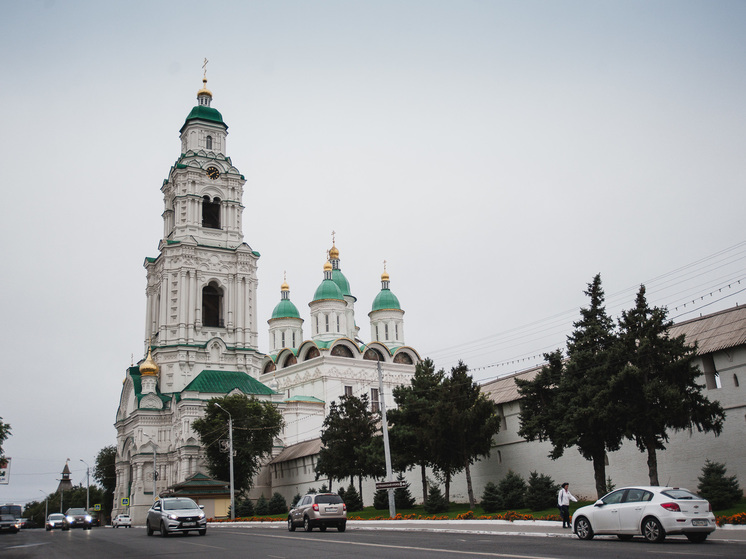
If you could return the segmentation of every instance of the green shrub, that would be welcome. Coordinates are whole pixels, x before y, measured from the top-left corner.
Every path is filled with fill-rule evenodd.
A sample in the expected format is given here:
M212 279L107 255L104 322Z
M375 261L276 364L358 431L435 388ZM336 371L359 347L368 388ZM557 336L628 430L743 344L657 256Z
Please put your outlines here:
M516 509L524 507L526 491L527 489L526 483L520 475L510 470L498 485L498 490L503 502L503 506L508 509Z
M249 517L254 516L255 512L253 502L249 498L244 498L235 503L236 508L236 512L235 517Z
M540 475L536 472L531 472L528 482L528 486L525 496L525 503L527 507L534 511L549 509L556 506L560 487L551 477L543 474Z
M288 512L287 504L285 499L279 492L275 492L270 500L268 504L268 508L269 514L284 514Z
M299 502L302 497L298 492L294 497L291 504L291 508L294 507Z
M376 510L387 510L389 505L388 504L388 490L379 490L375 492L374 498L373 505Z
M702 476L698 477L699 481L698 489L700 496L708 500L714 510L720 510L729 508L735 504L744 496L735 475L731 476L726 476L726 468L724 464L707 460L702 470Z
M432 514L442 512L446 512L448 509L448 504L446 501L444 496L437 485L431 484L428 494L427 502L424 507L426 512Z
M257 516L261 516L269 514L269 505L267 500L262 493L262 495L257 501L255 509L255 513Z
M494 513L503 508L503 502L497 486L492 482L488 482L485 486L480 503L483 509L487 513Z
M358 492L351 482L348 488L344 491L344 495L343 499L347 507L348 513L363 510L363 502Z

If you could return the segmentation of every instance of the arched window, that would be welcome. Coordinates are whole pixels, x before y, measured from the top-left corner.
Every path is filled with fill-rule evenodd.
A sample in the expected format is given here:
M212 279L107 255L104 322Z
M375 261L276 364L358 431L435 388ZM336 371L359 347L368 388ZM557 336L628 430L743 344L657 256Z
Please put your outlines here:
M307 352L305 359L306 360L312 359L320 356L320 353L318 349L319 348L313 347Z
M335 356L351 358L353 357L352 351L348 347L344 345L338 345L333 347L331 353L332 356Z
M409 364L409 365L413 364L413 362L410 355L404 352L400 352L395 355L394 360L395 363L405 364Z
M211 150L212 148L212 137L208 135L207 137L206 135L206 149Z
M337 314L336 321L337 332L340 332L340 318Z
M325 315L325 322L326 332L329 332L329 314Z
M284 348L286 344L285 343L285 334L284 330L281 334L281 339L282 347Z
M220 198L215 198L211 202L209 196L204 196L202 206L202 227L217 229L221 229L220 218L221 202Z
M214 281L210 283L202 289L202 321L205 326L214 327L224 327L224 323L222 314L223 292Z
M388 324L385 324L384 328L385 330L385 340L389 341L389 329Z
M379 361L384 361L383 356L380 352L375 349L370 348L365 351L363 358L366 360Z

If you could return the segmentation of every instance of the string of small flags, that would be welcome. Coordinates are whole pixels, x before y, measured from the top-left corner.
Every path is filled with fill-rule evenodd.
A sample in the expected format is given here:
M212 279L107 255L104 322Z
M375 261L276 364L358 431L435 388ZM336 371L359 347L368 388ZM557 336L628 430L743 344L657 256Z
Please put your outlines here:
M709 296L710 297L714 296L715 292L714 290L708 294L701 296L699 300L695 299L691 301L688 301L682 305L673 308L675 309L673 310L678 311L680 307L682 310L688 306L686 305L691 305L696 304L699 302L704 301L704 298ZM726 286L722 287L717 290L718 293L721 293L723 289L731 289L734 284L731 283ZM741 284L741 280L737 280L736 284Z

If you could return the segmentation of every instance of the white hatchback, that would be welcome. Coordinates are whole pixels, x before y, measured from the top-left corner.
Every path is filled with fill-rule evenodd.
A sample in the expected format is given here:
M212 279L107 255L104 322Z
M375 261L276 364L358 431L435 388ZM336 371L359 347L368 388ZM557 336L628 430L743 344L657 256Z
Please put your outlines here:
M624 488L613 491L591 505L579 508L573 515L573 530L582 539L591 540L595 535L606 534L616 535L623 540L631 539L637 535L642 535L647 541L655 543L662 542L667 535L685 535L691 542L702 543L716 528L716 521L708 501L683 488L646 486Z

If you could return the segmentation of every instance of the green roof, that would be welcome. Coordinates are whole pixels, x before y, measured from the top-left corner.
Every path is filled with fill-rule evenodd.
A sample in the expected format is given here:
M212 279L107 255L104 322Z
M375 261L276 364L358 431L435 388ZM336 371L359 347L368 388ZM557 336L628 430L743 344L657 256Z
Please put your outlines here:
M206 393L210 393L227 394L236 389L248 395L269 395L274 394L274 391L262 383L245 373L238 371L203 370L183 391L194 391Z
M324 279L317 289L314 295L313 301L332 299L340 300L344 301L344 297L342 292L336 283L330 279Z
M299 312L294 304L288 299L281 299L274 309L271 317L272 319L281 318L300 318Z
M352 296L350 290L349 282L340 269L332 269L332 280L337 285L344 296Z
M204 105L196 105L191 111L187 117L184 124L180 130L181 133L190 120L202 120L217 123L221 125L226 129L228 128L224 122L221 113L215 109Z
M298 395L282 400L285 402L301 402L320 403L324 403L324 401L315 397L309 396L305 396Z
M397 297L388 289L382 289L374 299L372 307L372 312L375 311L387 309L392 309L401 310L400 304Z

